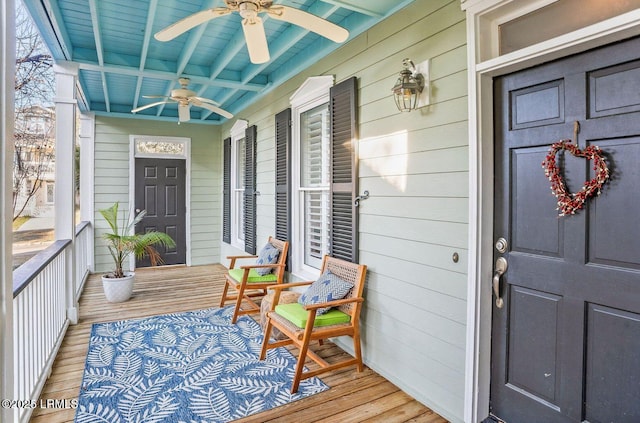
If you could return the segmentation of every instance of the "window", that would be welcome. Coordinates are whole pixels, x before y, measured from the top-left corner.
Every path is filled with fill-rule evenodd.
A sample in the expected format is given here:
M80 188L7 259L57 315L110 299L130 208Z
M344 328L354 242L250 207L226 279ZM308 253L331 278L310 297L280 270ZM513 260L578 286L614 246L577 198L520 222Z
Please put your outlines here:
M223 204L223 241L242 249L251 254L255 254L256 246L255 234L256 230L255 224L256 216L255 198L256 194L255 183L256 176L255 171L256 159L255 154L257 129L254 125L248 128L248 122L244 120L238 120L231 129L231 137L224 140Z
M299 182L296 186L298 193L300 210L300 232L304 241L304 265L320 269L322 258L328 251L329 229L329 135L328 102L300 113L299 140L300 161Z
M329 129L329 90L333 83L333 76L310 78L291 98L293 111L292 132L293 141L292 150L293 163L292 172L292 204L293 208L292 243L298 246L292 250L292 259L293 271L298 274L311 276L317 273L316 269L320 268L323 255L329 252L329 215L330 211L329 198Z
M244 249L245 237L245 222L244 215L245 209L244 204L245 184L246 162L246 130L249 123L245 120L238 119L230 130L231 134L230 186L231 190L231 244L239 248Z
M356 78L351 78L333 87L333 76L310 77L291 97L291 108L276 115L276 234L286 234L291 241L291 271L301 277L316 278L323 255L328 254L351 261L357 261L357 215L354 203L357 181L357 151ZM291 215L291 227L286 226ZM287 124L290 115L291 129Z
M246 139L244 137L234 141L232 137L232 155L234 159L232 161L232 180L233 190L232 194L233 198L232 203L232 217L233 221L232 225L233 243L240 247L244 248L245 230L244 208L245 178L245 165Z

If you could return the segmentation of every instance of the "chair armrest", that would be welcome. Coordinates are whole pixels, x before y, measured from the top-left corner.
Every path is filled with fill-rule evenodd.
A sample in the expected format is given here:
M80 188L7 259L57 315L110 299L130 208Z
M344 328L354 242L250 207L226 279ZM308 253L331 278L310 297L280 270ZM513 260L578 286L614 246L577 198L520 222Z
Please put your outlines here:
M256 258L259 256L255 255L232 255L225 258L230 259L234 259L251 258Z
M266 268L272 268L283 267L286 265L284 264L280 264L274 263L276 264L267 264L257 265L259 264L251 265L245 265L239 267L242 269L247 269Z
M245 259L256 258L259 256L255 255L233 255L225 257L230 260L230 264L229 269L234 269L236 260L241 259Z
M282 284L273 285L267 288L267 289L281 291L289 288L301 286L305 286L309 285L313 283L313 281L305 281L303 282L284 283Z
M316 310L320 308L330 307L334 307L350 303L356 302L360 302L360 303L364 301L364 299L360 297L355 298L349 298L336 300L323 303L305 305L302 307L306 310Z
M301 286L305 286L309 285L313 283L313 281L304 281L300 282L297 282L281 284L273 285L266 289L275 290L272 303L269 311L273 311L279 303L280 296L283 291L289 288Z

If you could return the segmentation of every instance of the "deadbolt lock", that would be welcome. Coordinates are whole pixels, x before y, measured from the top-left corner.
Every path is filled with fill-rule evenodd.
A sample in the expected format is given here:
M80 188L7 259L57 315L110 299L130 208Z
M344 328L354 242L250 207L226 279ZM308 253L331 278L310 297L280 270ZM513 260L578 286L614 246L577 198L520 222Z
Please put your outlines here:
M508 245L506 238L501 237L496 241L495 246L496 250L500 253L504 253L507 251Z

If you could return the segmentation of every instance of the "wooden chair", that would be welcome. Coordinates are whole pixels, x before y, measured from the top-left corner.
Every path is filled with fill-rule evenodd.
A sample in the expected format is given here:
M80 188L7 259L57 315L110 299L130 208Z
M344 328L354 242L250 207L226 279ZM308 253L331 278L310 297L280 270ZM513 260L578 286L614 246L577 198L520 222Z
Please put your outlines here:
M356 365L358 373L363 370L360 341L359 318L362 305L364 300L362 296L366 273L366 266L352 263L339 259L325 256L322 265L321 274L329 270L343 280L355 285L344 298L324 303L303 306L298 303L278 305L280 294L283 290L293 287L309 285L314 282L301 282L284 284L270 287L275 293L271 310L267 314L267 320L260 358L264 361L268 349L294 344L299 350L298 360L291 389L292 394L297 392L301 380L315 376L321 373L352 365ZM321 344L324 339L338 336L348 336L353 337L355 357L350 358L339 362L330 364L309 348L311 341L317 340ZM283 340L270 342L271 330L275 327L288 338ZM307 356L320 365L319 369L303 372ZM325 314L317 315L317 309L326 307L335 307ZM291 314L296 314L296 318L291 318Z
M245 265L235 268L236 261L240 259L256 258L259 256L253 255L229 256L230 264L228 272L225 276L225 284L220 304L222 308L227 301L235 300L236 304L232 319L232 323L236 323L238 316L253 313L258 313L260 309L259 305L251 298L261 297L267 294L266 289L271 286L283 283L286 262L289 245L289 241L283 241L269 236L268 242L271 244L280 252L277 263L260 265L256 264L250 265ZM256 269L270 267L274 269L271 273L262 276L257 273ZM234 295L228 293L230 286L237 293ZM247 304L248 309L242 309L243 301Z

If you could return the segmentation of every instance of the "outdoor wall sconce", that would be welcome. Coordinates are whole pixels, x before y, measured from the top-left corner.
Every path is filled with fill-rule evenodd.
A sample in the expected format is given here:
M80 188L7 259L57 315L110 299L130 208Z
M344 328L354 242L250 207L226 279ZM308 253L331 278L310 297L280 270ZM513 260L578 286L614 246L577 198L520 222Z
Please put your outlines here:
M419 72L411 59L407 58L402 61L404 68L400 73L399 77L395 85L392 89L393 94L396 105L399 111L404 112L409 112L417 108L420 95L423 91L425 86L425 79L422 73Z

